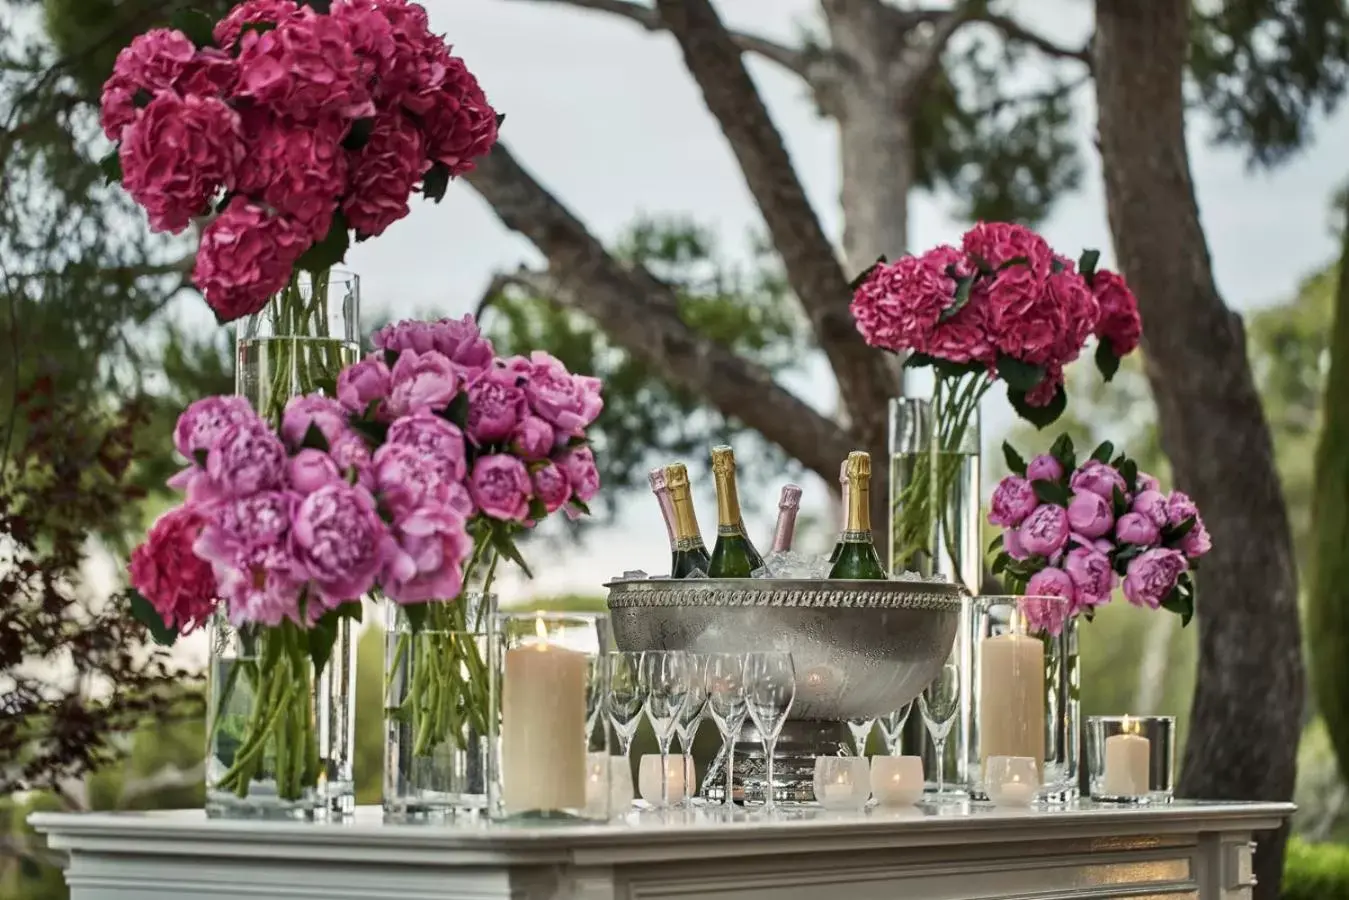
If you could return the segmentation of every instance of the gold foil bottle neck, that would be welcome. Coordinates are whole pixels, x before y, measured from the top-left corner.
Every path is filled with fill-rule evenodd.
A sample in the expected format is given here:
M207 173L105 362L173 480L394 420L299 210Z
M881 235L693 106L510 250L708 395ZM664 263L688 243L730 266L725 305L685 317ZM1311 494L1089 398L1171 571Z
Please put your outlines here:
M666 488L673 491L678 488L688 488L689 482L687 470L683 463L668 465L664 470L664 480Z
M723 475L733 473L735 469L735 461L733 447L722 445L713 448L711 452L712 469L715 475Z
M859 477L866 478L871 475L871 462L869 453L861 451L851 452L845 464L846 479L851 483L855 483Z

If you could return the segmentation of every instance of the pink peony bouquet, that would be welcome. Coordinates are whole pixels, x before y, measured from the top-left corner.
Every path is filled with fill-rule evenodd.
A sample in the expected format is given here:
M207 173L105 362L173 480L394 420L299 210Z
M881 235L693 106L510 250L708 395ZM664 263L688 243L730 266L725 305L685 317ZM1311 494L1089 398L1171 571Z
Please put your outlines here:
M1003 450L1012 473L998 484L991 498L989 522L1005 529L989 550L996 553L992 570L1019 594L1066 597L1072 613L1090 617L1094 609L1108 603L1121 581L1124 595L1133 605L1176 612L1187 625L1194 612L1193 574L1200 560L1211 548L1211 538L1193 501L1181 491L1162 493L1155 478L1139 471L1135 462L1122 454L1112 458L1114 447L1106 441L1078 466L1070 438L1061 436L1048 453L1027 462L1007 443Z
M500 120L471 72L440 36L431 33L424 8L408 0L244 0L217 23L191 9L174 16L174 28L150 30L134 39L120 54L100 98L104 134L118 146L104 167L146 211L153 230L180 233L195 219L204 223L192 278L221 323L257 313L289 283L295 269L322 272L343 260L352 231L358 240L377 236L409 212L409 196L416 190L439 202L450 178L468 171L495 143Z
M157 620L149 623L158 635L192 630L220 609L236 627L262 627L290 635L290 667L260 674L254 697L296 696L289 691L268 692L268 678L294 677L303 647L319 670L330 654L339 618L360 618L362 597L376 591L400 606L412 633L429 621L439 634L466 630L462 597L475 566L486 566L483 593L487 593L500 556L525 567L514 537L558 510L578 517L598 491L599 479L586 431L602 410L599 380L572 374L556 358L538 351L528 357L497 358L470 315L461 320L398 323L375 334L376 352L339 373L335 398L316 393L290 399L277 427L266 422L240 397L207 397L188 406L173 432L176 448L190 462L170 483L186 492L184 504L162 516L131 560L131 582ZM251 773L236 766L217 786L245 792Z

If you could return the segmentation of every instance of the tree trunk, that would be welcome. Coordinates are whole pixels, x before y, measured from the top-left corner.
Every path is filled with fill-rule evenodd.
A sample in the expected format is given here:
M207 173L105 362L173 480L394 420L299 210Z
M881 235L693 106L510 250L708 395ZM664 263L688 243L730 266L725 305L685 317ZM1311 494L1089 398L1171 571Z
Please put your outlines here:
M1274 464L1271 439L1247 361L1243 325L1217 294L1186 154L1182 84L1188 42L1189 4L1175 0L1096 0L1095 63L1100 137L1109 219L1122 269L1137 294L1143 316L1147 372L1159 410L1161 439L1179 487L1192 495L1203 513L1214 544L1198 578L1199 671L1179 790L1183 796L1217 799L1289 800L1292 796L1304 693L1295 567L1286 512ZM1256 857L1257 898L1278 897L1287 828L1262 838Z

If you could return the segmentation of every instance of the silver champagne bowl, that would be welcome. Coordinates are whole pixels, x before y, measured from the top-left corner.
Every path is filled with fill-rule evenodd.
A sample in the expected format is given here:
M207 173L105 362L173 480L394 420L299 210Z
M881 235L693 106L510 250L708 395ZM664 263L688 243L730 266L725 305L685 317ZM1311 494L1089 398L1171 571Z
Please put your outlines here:
M606 585L615 643L621 651L676 650L705 653L738 653L773 650L793 653L798 688L790 719L834 722L885 715L912 701L937 674L950 653L958 624L964 590L950 583L909 580L879 581L756 579L649 579L615 581Z

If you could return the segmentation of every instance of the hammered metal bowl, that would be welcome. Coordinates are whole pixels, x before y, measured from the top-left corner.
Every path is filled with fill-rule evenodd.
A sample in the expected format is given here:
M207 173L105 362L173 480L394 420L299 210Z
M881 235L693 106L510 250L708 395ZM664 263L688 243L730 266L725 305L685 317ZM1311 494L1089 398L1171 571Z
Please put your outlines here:
M621 651L676 650L710 653L737 653L768 650L789 651L794 655L798 692L790 716L792 720L838 721L886 715L914 699L937 674L950 653L958 625L963 589L947 582L754 579L617 580L606 585L615 642Z

